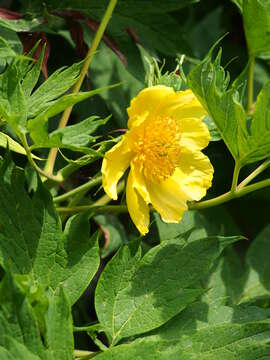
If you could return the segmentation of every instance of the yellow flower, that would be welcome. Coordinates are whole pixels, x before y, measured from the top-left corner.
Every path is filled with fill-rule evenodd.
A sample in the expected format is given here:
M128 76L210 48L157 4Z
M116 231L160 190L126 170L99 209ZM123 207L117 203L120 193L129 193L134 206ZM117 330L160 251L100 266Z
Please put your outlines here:
M200 150L208 146L210 135L207 126L201 121L206 113L203 108L190 90L176 92L171 88L161 85L145 88L131 101L131 105L127 110L129 117L128 125L129 129L120 142L106 153L102 165L103 186L106 193L113 199L117 200L117 183L129 166L130 166L126 189L126 198L128 210L133 221L140 233L144 235L148 232L149 222L149 203L160 213L163 221L169 223L179 222L187 208L187 201L199 200L206 194L206 190L211 186L213 174L213 168L208 158Z

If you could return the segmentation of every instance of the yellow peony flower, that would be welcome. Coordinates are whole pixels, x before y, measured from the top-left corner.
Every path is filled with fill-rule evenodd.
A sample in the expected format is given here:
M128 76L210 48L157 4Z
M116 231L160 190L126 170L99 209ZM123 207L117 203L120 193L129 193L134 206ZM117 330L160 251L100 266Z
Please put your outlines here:
M213 174L213 168L208 158L200 150L208 146L210 135L207 126L201 121L206 114L203 108L190 90L176 92L171 88L161 85L145 88L131 101L131 105L127 110L129 116L128 125L129 129L120 142L107 152L103 160L102 169L103 188L112 199L117 200L117 183L129 166L130 168L126 189L126 198L128 210L135 225L142 235L148 233L149 221L149 203L160 213L163 222L174 223L181 221L184 211L188 210L187 201L198 200L205 196L207 190L211 185Z

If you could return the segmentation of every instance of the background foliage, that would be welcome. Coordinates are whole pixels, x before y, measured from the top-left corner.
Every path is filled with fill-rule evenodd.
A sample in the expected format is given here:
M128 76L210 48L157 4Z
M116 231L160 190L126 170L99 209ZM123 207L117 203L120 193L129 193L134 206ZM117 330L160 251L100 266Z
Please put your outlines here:
M200 0L119 0L99 48L95 53L81 91L77 95L69 91L78 79L84 59L108 4L107 0L10 1L3 0L0 9L0 211L0 359L117 359L253 360L270 358L270 264L269 182L270 118L269 109L270 9L269 0L222 1ZM205 119L211 133L211 142L206 151L215 169L213 185L207 196L213 198L230 190L234 168L240 172L239 183L263 163L264 171L257 178L265 185L262 189L214 208L189 210L179 224L164 224L154 212L149 234L141 240L123 207L119 215L105 205L109 202L100 185L100 169L103 153L116 142L127 122L126 108L131 99L153 79L153 71L157 82L179 87L190 87L208 111L209 117ZM33 169L33 163L43 167L50 148L60 148L55 167L58 177L47 180ZM58 130L57 125L62 112L71 105L75 105L67 127ZM77 214L64 212L64 206L86 206L88 210ZM158 74L155 64L163 65L162 74ZM100 205L97 211L89 209L90 204ZM82 186L80 194L68 192ZM124 197L120 197L118 205L124 204ZM213 45L227 33L220 43Z

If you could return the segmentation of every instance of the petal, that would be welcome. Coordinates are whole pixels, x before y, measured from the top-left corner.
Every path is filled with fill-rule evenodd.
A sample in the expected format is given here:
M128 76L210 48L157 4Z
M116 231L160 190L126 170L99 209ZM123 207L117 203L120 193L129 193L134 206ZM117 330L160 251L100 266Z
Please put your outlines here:
M129 213L132 220L135 225L141 234L144 235L148 232L149 224L149 209L147 203L143 199L135 188L133 172L132 173L132 169L129 174L126 189L126 200Z
M178 119L189 117L202 118L208 113L204 109L191 90L186 90L184 91L179 91L175 93L167 99L167 103L163 106L161 114L165 116L172 116Z
M128 167L132 157L132 152L130 151L126 137L123 137L123 139L113 147L113 148L106 152L103 160L101 169L102 175L102 179L103 187L108 196L115 200L117 199L117 184L120 178L121 178Z
M180 125L181 138L180 142L181 148L184 147L188 150L195 151L200 150L206 147L210 140L210 134L207 125L197 118L183 118L178 121L179 127Z
M174 96L175 93L173 89L169 87L161 85L151 86L153 87L146 88L139 93L136 97L131 100L131 105L127 110L129 118L128 123L128 127L131 128L138 125L145 120L148 115L155 114L162 105L166 100L168 96Z
M208 188L211 186L213 175L214 170L212 166L208 157L198 150L197 152L185 152L181 153L180 160L180 165L175 171L172 177L179 184L190 200L195 200L197 201L204 197Z
M149 194L147 188L144 174L131 162L131 167L133 178L133 184L136 189L141 196L148 205L151 202Z
M152 183L148 182L147 187L153 207L159 212L163 221L169 223L176 223L180 221L182 217L184 212L188 209L186 203L187 197L178 184L172 177L160 183Z

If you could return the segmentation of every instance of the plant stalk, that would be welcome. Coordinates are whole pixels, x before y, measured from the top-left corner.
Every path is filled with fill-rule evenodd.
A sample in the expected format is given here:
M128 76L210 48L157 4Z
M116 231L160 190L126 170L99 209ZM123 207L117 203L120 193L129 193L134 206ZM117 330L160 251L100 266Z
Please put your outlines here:
M234 192L230 191L210 200L203 201L196 203L192 203L188 205L189 210L198 209L202 209L220 205L230 200L242 197L254 191L262 189L266 187L270 186L270 179L267 179L240 189ZM69 214L75 213L84 212L92 210L95 213L112 213L116 214L129 212L126 205L108 205L104 206L90 205L83 205L85 206L63 207L59 207L55 209L60 213L71 213Z
M270 159L267 159L259 166L246 178L239 184L238 188L239 190L246 186L248 184L256 177L268 167L270 166Z
M102 178L103 177L99 176L95 178L90 180L82 185L77 187L70 191L62 195L60 195L54 198L53 201L56 203L62 202L73 196L77 195L81 193L85 193L95 186L100 184L102 182Z
M59 175L55 176L46 172L46 171L41 169L35 162L32 157L32 155L26 138L25 134L21 134L20 138L25 149L28 160L31 165L39 174L48 179L53 181L54 182L62 182L63 180L63 178L60 173Z
M72 93L78 93L82 85L84 79L88 71L89 66L99 44L102 39L103 35L111 17L115 7L117 3L117 0L110 0L109 4L97 31L92 42L86 57L85 61L81 70L80 75L78 80L74 86ZM52 175L54 168L55 163L58 150L56 147L50 150L46 164L44 170ZM72 111L72 106L66 109L62 115L58 128L64 128L69 120L70 115Z
M254 191L262 189L266 187L270 186L270 179L267 179L245 187L243 187L234 192L230 191L224 194L212 199L196 203L189 204L189 209L202 209L215 206L220 205L233 199L242 197Z
M81 205L83 206L63 207L56 207L56 210L60 213L67 213L71 214L75 213L84 212L92 210L95 214L100 213L112 213L116 214L121 213L126 213L128 210L126 205L108 205L104 206L86 205Z
M235 164L233 175L232 183L231 188L231 192L234 193L237 189L238 180L239 174L241 168L237 162Z

